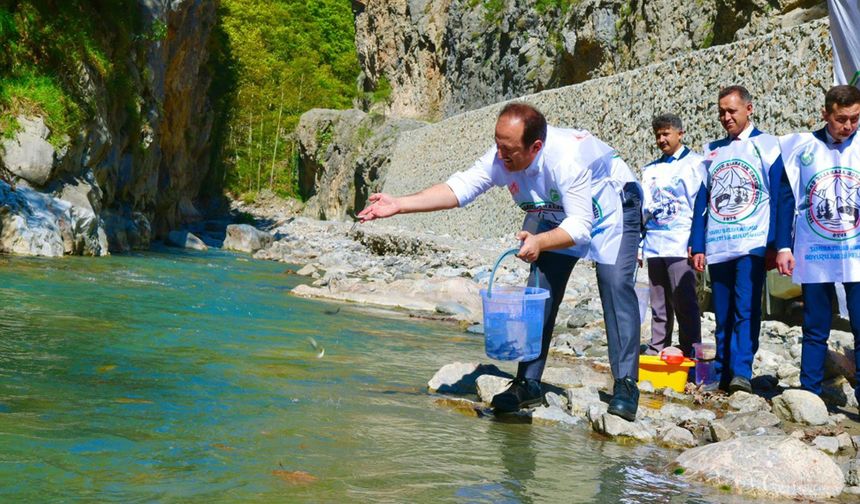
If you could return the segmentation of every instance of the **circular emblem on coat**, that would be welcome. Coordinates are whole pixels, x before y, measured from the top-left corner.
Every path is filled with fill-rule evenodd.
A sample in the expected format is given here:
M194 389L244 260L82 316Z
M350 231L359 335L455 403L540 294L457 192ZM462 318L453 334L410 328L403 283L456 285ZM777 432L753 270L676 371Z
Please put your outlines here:
M812 230L821 237L833 241L841 241L853 238L860 233L860 172L850 168L842 167L834 167L819 172L806 184L806 191L808 207L806 211L806 219Z
M762 181L757 171L748 163L739 159L730 159L714 166L711 171L711 189L709 205L710 218L722 223L740 222L756 212L763 198Z

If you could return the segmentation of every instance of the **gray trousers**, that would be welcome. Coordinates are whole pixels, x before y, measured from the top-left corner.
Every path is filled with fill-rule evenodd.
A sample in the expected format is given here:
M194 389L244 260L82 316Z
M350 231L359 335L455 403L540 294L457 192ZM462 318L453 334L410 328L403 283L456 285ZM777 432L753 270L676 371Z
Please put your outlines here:
M611 369L615 379L629 377L638 380L640 332L640 320L638 300L635 291L635 275L638 259L638 246L642 236L641 211L642 198L638 185L634 183L627 183L622 193L623 219L624 223L622 240L615 264L596 264L597 281L604 314L604 319L608 342L608 351Z
M597 282L603 308L611 370L616 380L628 376L638 381L638 367L640 328L638 301L635 291L635 275L638 247L641 236L641 194L635 182L625 185L622 195L624 227L620 249L614 265L596 264ZM545 318L541 354L536 360L519 363L517 377L540 380L545 366L557 314L569 277L578 258L557 253L544 252L533 265L529 279L529 285L535 285L535 277L539 276L541 286L550 290L550 297L546 302Z
M696 280L695 271L685 258L677 257L648 258L648 271L650 286L650 298L652 319L651 324L651 341L647 353L655 355L671 344L675 317L679 324L679 346L686 356L692 356L693 344L701 342L701 327L700 314L696 294Z

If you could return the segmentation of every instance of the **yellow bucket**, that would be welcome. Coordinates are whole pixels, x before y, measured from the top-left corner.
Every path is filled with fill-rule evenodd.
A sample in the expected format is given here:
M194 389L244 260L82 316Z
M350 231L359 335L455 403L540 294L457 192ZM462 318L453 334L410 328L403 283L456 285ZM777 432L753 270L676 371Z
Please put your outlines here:
M639 383L646 381L650 381L656 389L668 387L679 392L683 392L688 378L689 369L695 365L695 361L684 357L682 362L675 364L671 364L664 361L658 356L639 355Z

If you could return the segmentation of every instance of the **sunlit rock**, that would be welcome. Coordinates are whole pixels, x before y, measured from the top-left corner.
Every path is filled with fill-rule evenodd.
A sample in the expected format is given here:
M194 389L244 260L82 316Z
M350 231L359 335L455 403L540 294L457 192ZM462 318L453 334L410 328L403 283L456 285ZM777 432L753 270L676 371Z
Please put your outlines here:
M681 454L676 461L684 470L685 477L704 481L717 486L727 486L734 490L762 495L788 498L821 499L837 496L843 491L844 478L839 466L825 454L789 436L761 436L752 441L748 438L737 438L690 449Z

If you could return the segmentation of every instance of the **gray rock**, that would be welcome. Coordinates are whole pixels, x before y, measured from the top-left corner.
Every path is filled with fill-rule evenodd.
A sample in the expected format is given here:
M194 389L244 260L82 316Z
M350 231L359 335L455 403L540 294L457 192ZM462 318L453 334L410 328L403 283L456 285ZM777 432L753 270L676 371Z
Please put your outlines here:
M760 428L776 426L780 423L780 419L772 413L765 411L751 411L739 413L729 414L720 419L714 419L709 424L709 432L711 441L723 441L732 437L738 433L753 431Z
M835 436L839 443L839 450L842 451L852 450L857 449L852 438L849 433L843 432Z
M653 393L655 392L655 388L651 381L647 380L640 382L638 385L641 394L642 393Z
M539 406L532 410L531 415L532 419L537 423L559 424L570 425L575 425L580 422L580 419L571 415L561 408L555 405L548 406Z
M785 498L820 499L838 496L844 488L844 477L839 467L826 455L789 436L760 436L752 442L745 438L736 438L690 449L678 456L676 462L685 470L684 477L703 481L715 485L725 485L737 491Z
M490 404L493 397L507 389L511 382L512 381L508 378L489 374L479 375L476 382L477 393L483 403Z
M473 324L468 327L467 326L466 332L473 334L484 334L484 327L482 323L476 323L478 324Z
M812 441L812 445L824 452L831 455L835 454L839 451L840 445L839 441L836 437L832 436L818 436Z
M208 250L207 245L198 237L188 231L182 230L177 230L169 232L166 242L170 245L181 248L194 249L192 250L204 251Z
M476 381L481 375L488 374L498 376L507 376L494 365L487 365L476 363L464 363L457 362L443 366L428 382L428 388L433 392L456 394L477 394Z
M737 391L730 396L728 403L729 406L734 409L743 412L766 411L771 411L771 406L765 399L757 395L748 393L741 391Z
M316 267L312 264L307 264L297 271L298 276L299 275L306 276L310 276L317 272L318 271Z
M560 395L554 392L547 392L544 396L544 401L547 406L554 406L559 408L565 411L569 411L569 403L568 399L566 395Z
M847 468L845 472L845 481L846 485L853 486L855 487L860 486L860 458L853 458L848 461Z
M816 395L810 392L803 390L788 390L773 399L773 411L781 418L790 421L808 425L824 425L828 420L829 416L824 402Z
M678 426L673 425L658 435L658 439L660 443L666 446L674 448L688 448L696 446L698 443L694 435L688 430Z
M233 250L242 252L253 253L269 246L273 243L273 238L271 234L257 229L250 225L244 224L232 224L227 226L226 231L226 237L223 244L223 248L227 250Z
M12 139L3 139L0 151L0 163L15 175L37 186L43 186L50 180L54 166L56 155L55 149L47 140L50 133L42 117L29 118L20 116L16 118L21 128Z
M592 427L603 415L607 414L608 406L606 403L600 402L589 404L586 414L586 418L592 423ZM572 401L571 405L572 407L574 403ZM573 412L573 407L571 411Z
M608 436L615 437L629 437L644 442L649 442L653 440L657 433L640 422L630 422L619 417L605 412L592 422L592 427L595 431Z
M53 198L29 188L19 186L13 193L7 184L0 182L0 199L3 211L0 211L0 251L20 255L52 257L60 257L73 246L72 226L68 203Z
M602 313L580 306L576 306L573 310L565 325L570 328L582 328L602 320Z
M666 403L660 409L646 408L642 408L642 412L648 416L657 420L666 421L677 424L690 421L702 423L707 423L715 419L716 415L713 411L702 408L695 410L680 404L672 403Z
M578 388L568 388L566 391L571 414L582 417L588 416L590 409L595 406L603 408L600 414L605 413L607 405L601 402L599 393L596 389L584 387Z
M544 371L541 380L545 383L565 388L578 387L582 385L582 377L577 368L547 366Z

